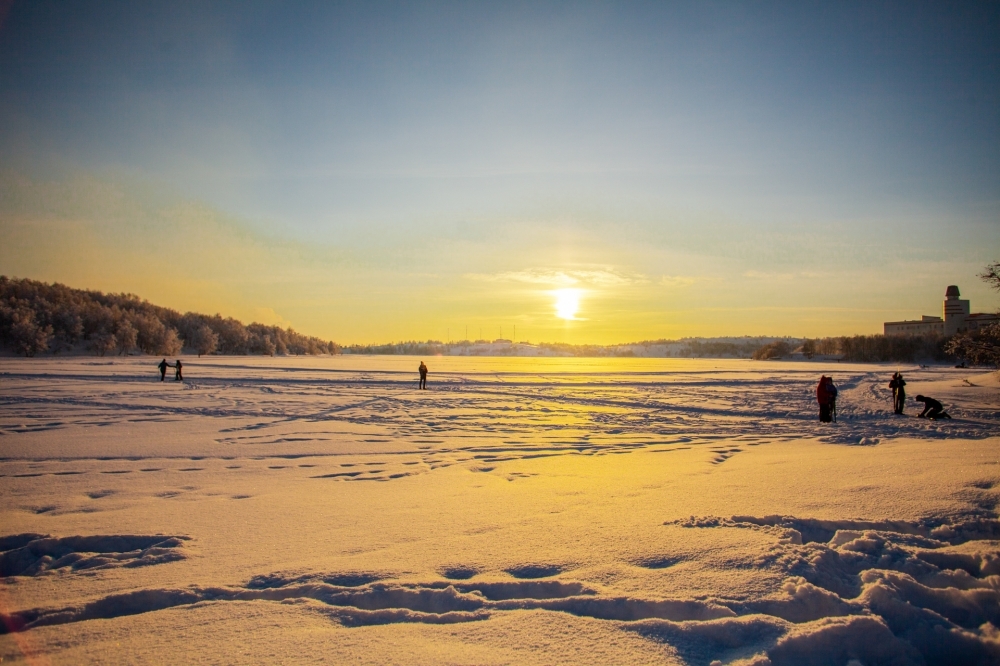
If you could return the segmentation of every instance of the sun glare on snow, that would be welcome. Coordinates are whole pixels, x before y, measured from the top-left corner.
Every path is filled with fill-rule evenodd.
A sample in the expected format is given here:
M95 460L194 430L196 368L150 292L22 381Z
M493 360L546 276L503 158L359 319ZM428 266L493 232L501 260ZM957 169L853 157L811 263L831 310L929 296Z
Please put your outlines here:
M554 291L556 316L563 319L572 320L576 318L576 314L579 308L581 290L577 289L560 289Z

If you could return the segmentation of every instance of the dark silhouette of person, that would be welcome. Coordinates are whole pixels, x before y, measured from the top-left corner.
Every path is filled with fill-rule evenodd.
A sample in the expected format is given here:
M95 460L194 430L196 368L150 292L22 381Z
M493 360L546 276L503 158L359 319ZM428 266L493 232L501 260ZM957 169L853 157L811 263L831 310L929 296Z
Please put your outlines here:
M419 384L419 389L426 389L426 384L428 368L422 360L418 368L420 377Z
M165 376L167 368L171 367L169 363L168 364L164 357L158 365L161 375L161 382L165 380Z
M837 393L837 390L833 382L832 378L823 375L818 383L816 391L819 408L819 420L822 422L832 422Z
M924 410L917 416L922 418L925 417L933 420L944 419L953 419L944 409L942 404L933 398L917 395L914 399L919 402L923 402L925 406Z
M174 366L175 368L175 381L183 381L182 372L182 364L180 359L177 359Z
M903 414L905 403L905 388L906 383L901 374L897 372L895 372L889 384L893 394L893 403L894 413L899 414Z

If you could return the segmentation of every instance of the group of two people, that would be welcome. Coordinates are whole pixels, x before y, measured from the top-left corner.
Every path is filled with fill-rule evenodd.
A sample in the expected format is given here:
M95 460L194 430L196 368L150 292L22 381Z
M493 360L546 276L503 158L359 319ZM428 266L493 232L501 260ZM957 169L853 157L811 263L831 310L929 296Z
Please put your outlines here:
M171 367L175 369L175 381L183 381L182 372L182 362L178 358L173 366L164 359L158 365L161 375L161 382L165 380L166 372L168 367Z
M952 418L944 409L943 405L938 401L932 398L921 395L917 395L914 400L924 403L924 410L917 416L923 418L925 417L934 420ZM895 372L889 384L889 388L892 389L894 413L899 414L903 414L906 400L905 387L906 383L902 376L899 372Z
M828 422L835 421L836 417L836 400L838 393L838 388L834 385L832 377L822 375L816 389L817 401L819 405L819 420L822 422Z

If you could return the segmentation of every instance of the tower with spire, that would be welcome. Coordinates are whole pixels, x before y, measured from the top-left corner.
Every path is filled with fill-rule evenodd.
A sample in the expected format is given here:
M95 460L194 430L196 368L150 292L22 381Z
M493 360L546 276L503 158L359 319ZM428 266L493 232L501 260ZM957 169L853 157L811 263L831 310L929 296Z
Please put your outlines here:
M997 314L979 313L970 314L970 301L961 297L959 286L951 285L947 287L942 309L942 317L925 315L919 320L908 320L884 323L884 335L904 335L908 336L921 335L937 335L950 336L962 332L972 332L984 327L1000 319Z

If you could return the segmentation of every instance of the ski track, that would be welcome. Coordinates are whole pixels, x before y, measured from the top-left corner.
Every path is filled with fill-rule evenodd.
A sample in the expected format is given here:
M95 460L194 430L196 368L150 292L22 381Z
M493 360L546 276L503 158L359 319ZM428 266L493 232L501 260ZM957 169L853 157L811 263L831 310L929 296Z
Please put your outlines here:
M717 465L743 450L740 446L812 438L835 444L876 444L883 439L907 437L979 439L995 435L1000 427L1000 412L987 408L951 407L954 422L932 422L891 414L884 370L839 372L838 423L818 423L814 398L816 372L797 370L756 375L732 371L592 374L576 373L474 373L437 375L428 391L418 391L407 373L289 369L288 376L260 378L239 376L239 372L257 370L249 366L220 366L227 376L203 376L217 367L207 363L179 389L137 375L1 374L7 382L18 381L19 390L0 393L0 436L73 427L99 427L123 423L161 422L192 418L253 421L243 425L221 425L217 442L259 445L257 460L311 458L333 461L342 456L332 444L328 450L296 454L273 449L285 445L359 438L351 426L363 426L369 434L357 441L394 442L403 447L378 455L388 460L380 474L349 474L330 469L313 477L346 482L365 480L387 481L460 463L485 463L555 455L602 455L644 449L663 452L682 444L709 446ZM6 466L0 476L87 473L55 468L41 472ZM316 411L317 400L329 406ZM40 458L19 463L46 462Z
M432 375L429 391L418 391L411 373L289 370L288 376L255 378L256 367L204 363L181 387L127 374L0 374L0 437L62 429L216 419L216 443L252 448L253 455L1 458L0 476L7 483L46 476L235 473L252 466L306 477L310 483L388 482L458 464L488 475L499 462L548 456L625 454L638 450L665 452L699 445L711 453L709 465L720 465L750 447L778 440L816 439L830 444L873 445L891 438L983 439L1000 433L1000 411L988 406L950 405L954 422L930 422L891 414L886 370L847 370L835 375L840 389L837 424L818 424L814 396L818 372L799 370L757 374L728 371L641 373L477 373ZM492 572L472 563L443 567L438 578L414 581L394 571L264 572L243 584L142 589L108 595L75 606L31 608L0 615L0 633L211 604L242 602L297 604L346 627L399 623L447 624L484 621L498 614L524 610L565 613L610 623L672 647L688 663L699 663L706 652L725 662L766 653L769 665L809 663L809 655L820 650L831 663L1000 663L1000 638L982 627L1000 626L1000 534L989 486L965 489L985 496L978 512L920 522L823 521L787 516L708 516L664 523L664 530L751 530L773 538L773 547L752 566L779 573L785 581L779 594L767 597L670 599L629 596L573 579L573 564L531 561ZM84 576L119 567L164 566L186 559L187 535L103 535L64 537L25 533L0 538L0 574L11 577ZM648 556L631 564L652 571L677 565L677 558ZM197 486L181 486L158 495L165 501L180 501ZM338 452L342 442L372 446L373 451ZM59 505L25 507L39 514L61 512ZM94 490L88 495L96 504L115 491ZM922 375L912 371L907 379L914 385Z

